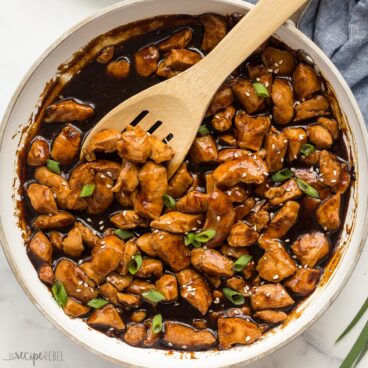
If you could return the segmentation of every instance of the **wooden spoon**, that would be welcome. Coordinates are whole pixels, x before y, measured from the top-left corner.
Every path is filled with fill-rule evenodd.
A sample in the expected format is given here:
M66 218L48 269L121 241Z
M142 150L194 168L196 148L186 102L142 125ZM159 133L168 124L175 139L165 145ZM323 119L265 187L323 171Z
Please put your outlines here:
M260 0L254 8L245 15L242 19L227 35L210 54L189 69L175 77L162 82L147 89L121 103L102 118L85 139L81 153L81 159L84 155L84 149L93 135L99 131L112 128L122 131L139 116L144 116L137 124L146 131L155 125L154 135L161 139L170 139L169 143L175 152L175 156L168 164L168 176L171 177L187 155L212 98L225 79L255 50L264 42L295 12L304 4L307 0Z

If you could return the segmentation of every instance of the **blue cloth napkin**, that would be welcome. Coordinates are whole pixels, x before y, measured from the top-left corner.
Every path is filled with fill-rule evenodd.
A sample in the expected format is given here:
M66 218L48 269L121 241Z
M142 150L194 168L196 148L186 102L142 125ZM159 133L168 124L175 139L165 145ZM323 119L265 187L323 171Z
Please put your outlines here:
M366 124L368 125L368 0L311 0L298 22L298 28L316 43L332 61L340 71L351 88L357 100L365 119ZM256 3L258 0L247 0L252 3Z

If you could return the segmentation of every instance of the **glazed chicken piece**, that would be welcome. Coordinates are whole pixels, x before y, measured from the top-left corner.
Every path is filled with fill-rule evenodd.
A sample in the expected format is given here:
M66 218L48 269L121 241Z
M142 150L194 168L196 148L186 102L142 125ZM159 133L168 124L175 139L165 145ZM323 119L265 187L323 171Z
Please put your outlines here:
M191 262L194 267L199 271L209 276L224 277L231 277L233 274L232 266L233 268L233 262L219 253L218 251L211 249L207 249L199 248L191 250Z
M245 218L244 217L250 214L256 203L254 198L253 197L249 197L241 204L235 207L234 206L235 214L235 221L241 220Z
M37 229L43 230L58 229L62 229L73 224L75 220L74 216L68 212L64 211L58 211L54 214L50 215L38 215L33 224L33 226Z
M294 304L294 301L281 284L277 283L278 284L267 284L256 287L253 292L251 298L251 302L252 308L256 311L272 309L276 309L288 307Z
M128 275L124 276L114 271L115 272L110 273L106 278L106 281L115 287L118 291L122 291L127 288L129 287L133 280L133 276L132 275Z
M267 68L263 65L254 65L248 64L247 67L249 78L254 82L260 83L264 85L267 89L267 90L270 96L271 95L272 89L273 80L273 76L272 72L268 71Z
M233 225L229 234L227 240L230 246L237 247L245 247L249 246L253 244L258 240L259 234L252 228L246 223L239 221Z
M234 94L237 98L248 114L253 114L264 110L266 106L265 103L265 98L258 95L253 85L248 79L239 78L233 83L232 89Z
M162 166L151 161L148 161L140 170L138 174L138 179L140 183L141 187L134 203L134 209L139 216L153 220L159 217L162 211L164 203L162 197L166 193L168 188L166 167Z
M333 139L329 131L323 126L319 124L312 124L307 127L307 132L309 141L319 149L326 149L330 147L333 143Z
M143 48L136 52L134 56L136 70L137 74L143 77L147 77L156 72L158 67L159 53L158 47L151 45Z
M292 81L293 79L293 85L294 91L296 95L299 100L305 99L310 97L317 92L321 91L321 81L313 67L307 64L299 63L296 68L293 74Z
M308 156L306 156L302 154L301 155L299 159L299 160L303 165L308 166L317 166L319 163L319 158L320 152L319 150L315 150L312 154L311 152Z
M147 312L144 310L138 310L134 312L133 312L130 319L131 319L132 322L134 322L138 323L144 321L147 315Z
M110 62L114 56L115 50L115 46L111 45L109 46L107 46L102 49L99 55L96 59L97 62L102 64L106 64Z
M220 252L226 257L237 259L241 256L243 255L247 255L249 254L249 250L243 247L234 247L230 246L227 244L223 244L220 248Z
M225 240L231 229L234 223L235 213L231 202L227 195L217 189L213 191L209 197L208 206L208 210L206 216L206 220L203 228L204 230L211 229L215 230L216 232L215 236L205 244L209 248L213 248L219 246Z
M46 165L46 163L50 156L50 152L49 145L47 141L41 137L37 137L37 138L33 140L29 149L27 157L27 164L34 167Z
M264 209L262 208L256 211L252 211L246 219L247 222L251 224L256 231L259 232L261 231L268 226L270 219L270 214Z
M272 86L272 95L271 95L274 106L273 107L273 117L276 123L280 125L287 125L292 119L294 115L294 108L293 91L288 81L284 79L275 79L275 80Z
M194 214L197 213L203 213L207 211L208 207L208 194L197 191L193 191L189 192L181 198L176 202L175 209L181 212Z
M156 289L159 292L164 296L166 301L172 301L177 299L178 295L178 288L177 281L175 276L170 274L165 274L159 278L155 283Z
M147 219L142 218L138 216L136 212L132 210L124 210L116 213L110 217L110 222L116 227L122 229L133 229L137 227L147 227L148 223Z
M55 139L54 139L51 152L51 157L56 161L63 165L70 165L74 161L77 156L80 147L81 139L81 132L74 126L68 123L61 131Z
M137 279L134 279L131 283L126 290L126 292L134 294L139 294L139 295L150 290L154 289L155 287L154 285L146 281Z
M336 185L334 188L334 189L336 192L340 192L341 194L345 193L348 188L349 188L351 180L349 167L348 166L346 163L343 163L339 165L341 165L341 169L340 180Z
M189 28L185 28L175 33L171 36L162 41L158 44L158 47L161 52L167 52L171 50L172 49L184 49L187 47L191 40L193 35L193 31Z
M91 327L102 330L110 330L121 333L125 328L125 324L116 308L113 305L109 304L102 308L94 311L88 318L86 322Z
M240 157L246 156L251 154L250 151L244 149L232 148L227 148L229 149L224 149L219 152L217 159L218 162L221 163L228 162Z
M248 115L243 111L239 111L236 115L235 122L235 132L237 139L238 146L241 148L256 151L260 150L265 136L268 132L270 128L271 122L269 116L264 116L252 117Z
M300 150L303 144L307 143L307 135L304 129L302 128L296 128L292 127L294 128L285 128L283 131L288 141L288 158L290 162L296 160L300 154Z
M207 111L206 116L210 116L213 115L219 111L225 109L231 105L233 103L234 99L233 93L231 88L226 86L222 86L216 93L213 98Z
M185 269L176 274L177 279L180 286L180 296L184 299L189 303L203 315L205 315L209 308L212 303L212 298L210 289L205 280L200 274L195 271L191 269Z
M184 49L171 49L168 53L163 62L165 66L172 69L176 71L183 71L187 69L201 60L202 56L198 53L190 50Z
M334 141L338 138L339 134L339 126L337 122L335 120L322 117L321 117L317 119L317 123L321 125L327 129L331 135L331 136Z
M293 252L297 257L301 264L306 267L313 267L322 259L328 254L330 248L328 239L324 233L315 231L317 232L306 233L298 237L291 247Z
M248 194L246 190L243 186L239 185L237 185L228 189L225 193L233 203L243 203L248 196Z
M117 143L121 138L121 134L118 130L114 129L107 129L102 131L98 132L92 136L88 144L84 149L84 156L87 161L93 161L96 159L95 152L100 152L109 153L116 152L117 148Z
M138 173L139 169L136 164L126 160L122 160L121 168L118 179L113 188L112 187L112 191L116 193L122 191L129 192L133 192L137 188L139 184L138 177Z
M51 265L44 263L37 269L39 279L44 283L49 286L52 286L54 282L54 273L52 268Z
M77 258L80 257L84 250L82 235L77 227L74 227L73 229L69 231L67 235L63 240L62 242L63 252L69 256L73 258Z
M174 152L172 148L168 145L153 136L149 136L149 140L151 144L152 150L150 157L153 161L159 164L170 160L174 157Z
M281 323L285 321L287 317L287 314L281 311L268 310L264 310L262 311L258 311L252 316L263 321L269 324L277 324Z
M196 137L193 142L191 148L189 152L190 157L194 162L198 164L212 162L216 162L218 153L217 147L215 141L211 135L204 135L206 136Z
M197 230L202 227L203 221L203 215L199 214L188 214L176 211L174 211L164 214L155 220L150 223L150 227L173 233L177 233L182 234Z
M32 182L27 189L27 194L31 202L33 209L37 212L43 214L49 214L47 213L55 214L57 211L57 206L55 200L54 195L50 188L44 185L37 184Z
M120 305L128 309L135 308L139 307L141 302L141 297L138 295L127 294L118 292L117 294L118 302Z
M164 262L168 264L171 269L176 272L180 271L189 266L190 262L190 252L189 247L185 246L183 236L162 231L153 232L151 240L152 247L156 253Z
M216 343L216 337L208 330L197 330L193 328L183 324L171 321L166 321L165 324L163 342L170 347L179 349L200 350L204 350L212 348Z
M265 161L269 171L272 172L276 172L282 169L284 164L285 155L288 147L288 140L286 136L283 132L278 132L274 130L269 134L268 134L265 140L265 144L266 156Z
M214 115L212 119L211 124L216 131L219 132L225 132L231 129L232 125L232 120L235 114L236 110L234 106L229 106L229 107L223 110L218 112Z
M120 304L118 300L117 295L118 292L116 288L111 284L107 282L99 286L99 292L102 297L107 300L111 303L117 306L121 305Z
M123 336L123 340L128 344L132 346L140 346L143 342L143 341L146 337L147 333L146 328L143 323L130 323L127 327L127 329Z
M295 177L301 179L310 185L317 190L320 199L324 199L328 197L331 193L331 189L323 183L323 179L316 171L309 169L304 169L300 168L302 169L296 169L295 172Z
M80 318L86 315L91 309L91 308L84 305L69 297L66 303L66 304L63 308L64 312L69 316L73 318Z
M98 160L87 164L91 167L90 168L94 170L98 173L103 174L107 176L114 181L118 178L120 171L121 166L118 162L107 160Z
M57 231L50 231L48 235L50 242L53 248L55 248L61 251L62 251L62 246L63 234Z
M218 141L223 144L227 146L236 147L237 145L237 141L234 135L230 134L225 134L218 136Z
M157 255L156 251L153 249L152 240L152 236L153 234L149 232L144 234L139 237L138 238L136 242L137 247L143 252L152 257L156 257Z
M285 286L289 288L292 292L301 296L308 296L314 291L317 286L321 274L321 270L317 269L309 268L302 268L297 270L295 274L289 279L285 282Z
M125 243L122 248L122 255L119 267L115 270L118 272L122 275L125 276L129 274L129 264L132 258L138 253L138 249L136 243L136 239L132 238Z
M264 234L264 238L277 239L281 239L289 230L293 226L297 219L300 206L298 202L292 201L287 201L283 206L275 215L272 219Z
M150 258L144 258L141 266L137 273L134 275L137 277L144 278L157 277L161 277L163 273L163 265L161 261L156 259Z
M128 60L124 59L120 59L118 60L112 61L107 65L106 70L106 74L110 77L120 80L125 79L129 76L130 72L130 63Z
M299 188L295 179L290 179L285 182L281 185L277 187L272 187L265 191L265 197L269 200L271 205L275 206L283 203L289 200L297 198L303 194Z
M33 236L29 244L28 251L38 260L44 262L51 265L53 249L51 244L49 240L43 232L39 231Z
M94 114L94 108L87 104L82 103L72 99L65 99L67 100L62 100L48 106L46 109L44 121L46 123L52 123L56 122L61 123L72 122L76 121L79 122L83 122L91 118Z
M248 345L253 343L260 338L262 334L255 323L249 321L241 318L218 318L218 329L219 349L227 349L231 348L234 344Z
M315 117L329 115L329 104L327 98L321 95L316 96L311 98L295 106L296 115L293 122L299 122Z
M329 152L325 150L320 152L319 159L319 163L320 173L322 177L320 180L326 185L331 187L335 187L340 181L341 175L341 166L337 160L336 161L336 156Z
M97 173L94 179L95 188L93 193L91 197L89 197L89 201L87 211L87 213L92 214L98 214L103 213L106 209L110 207L111 203L113 202L114 196L112 190L113 184L113 180L103 174Z
M337 230L340 226L340 213L341 197L341 193L338 193L324 200L319 206L316 212L318 222L325 231L330 231Z
M292 75L296 65L294 57L292 52L286 50L282 50L272 47L266 47L264 51L261 56L263 62L266 67L273 71L273 73L279 76L288 76Z
M188 189L193 183L193 178L189 172L187 168L187 163L183 162L179 167L175 174L174 175L171 179L169 183L167 193L174 198L178 198L184 195Z
M200 16L200 20L204 28L204 34L201 47L205 52L211 51L225 36L227 32L227 26L226 19L220 15L212 14L205 14Z

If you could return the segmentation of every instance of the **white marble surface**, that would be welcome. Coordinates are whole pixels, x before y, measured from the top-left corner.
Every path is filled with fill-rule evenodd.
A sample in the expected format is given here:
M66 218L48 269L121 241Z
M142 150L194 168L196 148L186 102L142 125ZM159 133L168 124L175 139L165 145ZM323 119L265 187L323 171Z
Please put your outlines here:
M13 0L2 2L0 14L0 43L1 47L0 66L0 117L4 112L7 104L23 75L44 49L72 25L98 10L115 2L111 0ZM36 367L59 368L69 368L81 366L92 368L111 368L113 365L80 348L54 328L29 301L14 278L2 252L0 250L0 368L20 368L33 366L31 361L5 361L9 354L20 351L35 352L53 350L61 350L63 355L63 362L37 362ZM355 314L367 296L368 275L367 271L368 255L367 246L358 265L347 285L337 300L324 316L309 330L286 347L252 365L255 368L287 368L291 367L306 368L312 367L329 368L337 368L364 325L362 321L339 345L334 345L334 340ZM368 355L360 364L361 368L368 367Z

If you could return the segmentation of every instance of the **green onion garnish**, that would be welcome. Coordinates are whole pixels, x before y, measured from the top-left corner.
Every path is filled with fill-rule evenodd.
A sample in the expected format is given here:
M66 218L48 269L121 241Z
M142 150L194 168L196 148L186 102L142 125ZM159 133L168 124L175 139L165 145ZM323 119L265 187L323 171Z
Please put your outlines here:
M163 198L164 203L166 207L171 209L175 209L176 203L175 199L171 196L167 194L164 194L162 198Z
M258 96L263 97L269 97L269 94L267 89L264 84L260 83L253 83L253 86Z
M315 148L312 144L306 143L301 146L300 151L301 154L306 157L315 152Z
M102 298L96 298L91 300L86 304L89 306L95 309L99 309L108 304L108 301Z
M304 180L297 178L297 184L300 190L309 196L313 198L319 198L319 194L317 190L313 187L304 181Z
M198 132L201 136L209 135L210 133L210 132L206 125L204 124L202 124L199 129Z
M236 272L241 272L247 265L252 259L252 256L250 255L241 255L234 264L233 267L233 271Z
M128 269L130 273L130 274L135 275L141 267L142 266L142 262L143 260L141 255L140 254L136 254L138 255L133 256L131 260L129 261L128 265Z
M165 298L161 293L154 289L152 289L150 290L142 293L143 298L151 302L157 303L163 300L165 300Z
M294 174L292 170L288 168L284 168L286 169L283 169L273 175L272 174L271 180L275 182L282 182L287 180L293 176Z
M155 334L160 333L162 330L162 316L161 314L157 314L153 317L152 322L152 329Z
M223 293L227 299L229 299L232 303L236 305L240 305L245 303L245 300L242 294L239 293L232 289L228 288L224 288L223 291Z
M61 174L60 163L56 161L49 159L45 162L47 162L47 167L50 171L60 175Z
M94 192L95 188L95 184L85 184L82 188L81 192L80 193L80 197L83 198L92 196L92 195Z
M117 235L120 239L125 240L129 239L133 237L134 237L134 233L130 231L121 229L118 229L114 231L114 234Z
M216 230L210 229L197 233L192 233L194 232L189 233L184 236L184 241L185 245L193 245L193 247L197 248L201 247L202 244L207 242L213 238L216 234Z
M62 283L56 280L51 289L54 297L58 305L64 308L68 300L68 296L66 291Z

